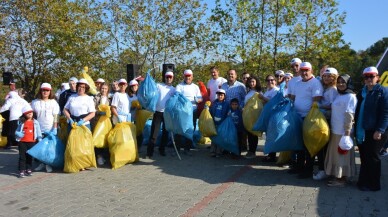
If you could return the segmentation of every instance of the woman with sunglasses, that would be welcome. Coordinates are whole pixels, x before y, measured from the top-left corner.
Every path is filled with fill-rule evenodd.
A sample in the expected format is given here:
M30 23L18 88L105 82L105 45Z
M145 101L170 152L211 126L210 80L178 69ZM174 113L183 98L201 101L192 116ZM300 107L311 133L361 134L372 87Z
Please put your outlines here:
M31 102L31 106L34 113L39 124L44 137L51 133L54 135L57 135L58 118L60 111L59 105L55 99L55 96L51 86L49 83L42 83L36 99ZM52 172L52 169L50 165L46 165L42 163L34 170L39 171L45 168L48 173Z
M379 81L378 71L376 67L366 67L363 72L364 81L365 85L357 95L356 120L356 136L357 144L359 148L361 164L360 168L359 177L357 185L360 190L365 191L380 191L381 162L379 152L383 146L387 139L388 115L388 89L382 86L378 83Z

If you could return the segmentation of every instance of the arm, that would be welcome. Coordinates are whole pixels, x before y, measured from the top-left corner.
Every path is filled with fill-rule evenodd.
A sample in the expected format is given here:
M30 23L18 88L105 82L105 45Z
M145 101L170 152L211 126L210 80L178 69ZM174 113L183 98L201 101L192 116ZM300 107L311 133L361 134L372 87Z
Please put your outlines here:
M354 113L345 112L344 126L345 134L343 135L348 136L350 136L351 130L353 126L354 120Z

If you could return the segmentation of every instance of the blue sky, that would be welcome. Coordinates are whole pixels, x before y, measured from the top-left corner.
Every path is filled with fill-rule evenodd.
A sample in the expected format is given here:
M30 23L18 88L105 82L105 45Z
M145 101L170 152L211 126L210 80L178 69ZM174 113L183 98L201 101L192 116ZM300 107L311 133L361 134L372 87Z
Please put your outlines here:
M388 15L387 11L388 7L388 0L339 0L339 10L347 12L346 20L346 24L343 26L342 30L344 34L343 39L347 42L351 43L351 48L357 51L366 49L373 44L384 37L388 37Z

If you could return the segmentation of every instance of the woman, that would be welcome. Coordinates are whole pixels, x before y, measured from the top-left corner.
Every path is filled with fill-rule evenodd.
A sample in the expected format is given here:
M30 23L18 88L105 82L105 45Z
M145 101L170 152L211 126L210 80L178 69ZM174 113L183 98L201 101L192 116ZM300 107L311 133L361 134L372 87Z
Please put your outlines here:
M277 70L275 73L275 78L276 76L278 86L280 89L284 89L286 84L285 79L284 80L285 76L285 75L284 71L280 70Z
M113 115L112 120L113 124L115 124L123 122L130 121L130 103L128 94L126 93L126 89L128 85L126 80L121 78L118 82L119 91L114 94L112 100L111 106L111 110Z
M379 152L383 146L387 139L388 115L388 89L378 84L379 80L378 71L376 67L366 67L363 72L364 81L365 85L362 90L357 95L356 124L356 134L357 144L359 148L361 164L360 169L358 182L357 184L359 189L363 191L380 191L381 162Z
M284 78L285 84L283 92L283 96L286 97L288 96L288 82L293 78L293 74L291 73L285 73Z
M100 91L93 99L95 106L96 110L98 110L98 106L101 105L110 105L109 92L109 85L106 83L102 83L100 86ZM103 159L103 154L106 153L107 149L100 149L98 148L94 150L97 156L97 164L101 166L102 165L104 165L105 161L104 157ZM106 114L103 112L98 111L96 112L96 116L94 119L94 127L100 117L101 116Z
M138 82L134 79L135 80L131 80L129 84L129 88L128 92L129 100L130 110L132 122L135 122L136 108L136 107L132 105L133 102L138 100L137 95L138 90L139 86L138 87Z
M273 75L268 75L265 80L266 80L267 84L267 89L265 93L263 94L259 93L259 97L263 102L263 104L267 103L270 99L274 97L279 91L280 90L278 86L277 88L277 83ZM264 157L263 162L276 162L276 152L271 152L271 153Z
M331 117L330 121L331 125L331 129L330 140L327 149L324 168L326 175L332 177L328 182L328 186L335 187L341 187L345 186L348 177L351 177L355 175L355 156L353 147L346 153L339 153L338 149L340 140L341 140L342 136L350 136L354 121L354 116L357 100L353 91L353 87L350 76L346 74L338 77L336 85L338 93L338 95L331 104ZM323 80L325 80L325 73L323 76Z
M64 108L64 114L69 121L69 130L71 129L71 125L76 122L78 126L84 125L90 129L91 129L90 122L89 122L95 115L96 109L92 97L88 96L87 93L89 91L90 87L86 79L79 79L76 85L77 94L72 95L68 100Z
M31 106L33 111L40 126L42 132L45 137L50 133L57 135L58 119L59 113L60 115L60 110L59 105L55 99L55 96L49 83L42 83L36 99L31 102ZM42 163L34 170L39 171L45 168L48 173L52 172L52 169L50 165L46 165Z
M248 92L246 96L245 95L244 106L252 96L256 93L261 93L262 88L260 82L256 76L252 76L248 78L247 83L247 88ZM252 158L256 157L256 151L258 143L258 136L255 135L247 131L248 143L248 151L245 157L249 159Z

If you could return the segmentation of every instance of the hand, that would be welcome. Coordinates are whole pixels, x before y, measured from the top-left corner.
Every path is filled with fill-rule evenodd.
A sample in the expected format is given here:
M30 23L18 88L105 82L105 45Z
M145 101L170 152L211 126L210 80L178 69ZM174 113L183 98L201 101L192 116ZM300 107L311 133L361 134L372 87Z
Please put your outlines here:
M78 123L77 121L77 126L81 126L84 125L85 122L84 119L81 119Z
M69 118L71 119L68 119L69 124L72 125L74 123L73 119Z
M106 112L99 112L97 113L101 116L106 115Z
M15 136L19 138L23 138L24 137L24 133L19 131L16 131L15 134Z
M382 134L382 133L378 131L375 131L374 135L373 133L373 139L376 140L381 140Z
M50 132L51 134L55 136L56 134L57 136L57 128L53 128Z

